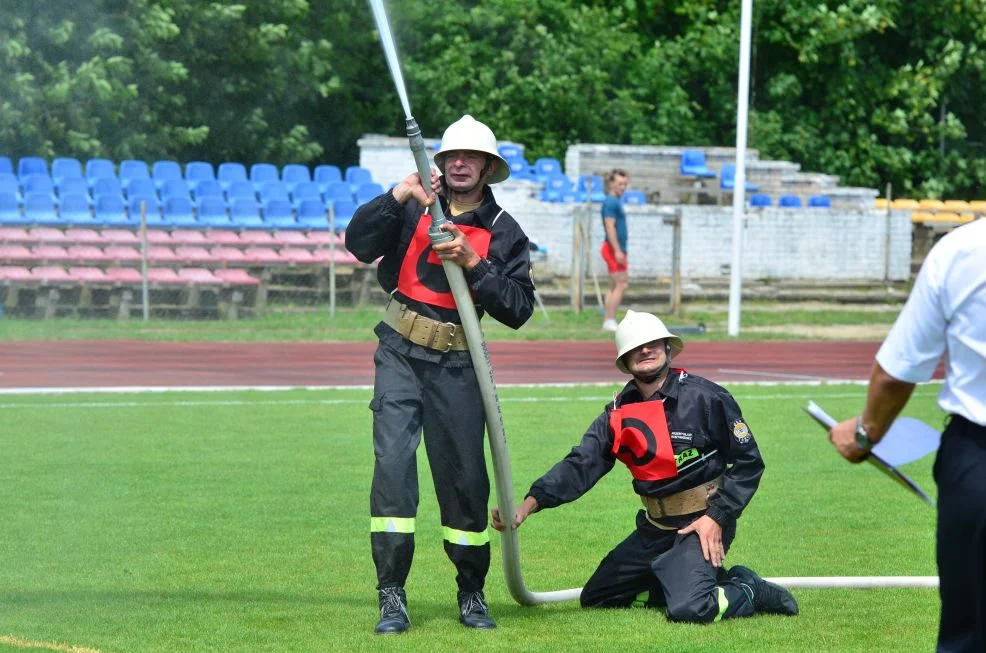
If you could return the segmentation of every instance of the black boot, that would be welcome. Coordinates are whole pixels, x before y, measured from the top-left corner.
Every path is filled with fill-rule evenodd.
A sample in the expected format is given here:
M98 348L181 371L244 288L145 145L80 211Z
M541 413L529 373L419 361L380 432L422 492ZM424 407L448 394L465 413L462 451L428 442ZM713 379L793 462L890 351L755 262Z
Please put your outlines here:
M752 600L756 612L787 615L797 615L799 611L797 603L793 595L784 587L767 581L760 577L752 570L744 566L737 565L730 569L729 576L750 589L753 595Z
M407 610L407 600L403 588L397 587L379 589L380 620L375 628L375 634L400 634L409 629L411 625Z
M489 629L496 628L496 624L490 617L488 613L489 609L482 591L475 591L471 592L459 591L457 596L458 600L460 615L459 620L466 627L478 629Z

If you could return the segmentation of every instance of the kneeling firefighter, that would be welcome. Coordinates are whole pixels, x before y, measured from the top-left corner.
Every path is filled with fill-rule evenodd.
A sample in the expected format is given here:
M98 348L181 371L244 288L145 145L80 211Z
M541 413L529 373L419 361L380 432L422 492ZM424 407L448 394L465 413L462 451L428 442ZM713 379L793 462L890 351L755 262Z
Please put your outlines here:
M574 501L590 490L620 460L631 472L634 490L644 505L637 513L635 530L606 555L584 587L580 598L583 607L629 607L635 605L664 608L669 620L705 623L762 612L790 615L798 614L797 602L787 589L766 581L744 566L722 567L723 560L735 536L737 520L757 490L765 467L758 446L733 397L719 385L670 365L684 347L681 338L669 332L658 316L629 310L616 329L616 368L633 378L592 423L577 446L533 484L514 517L513 525L518 528L531 513ZM506 527L497 509L492 510L492 525L499 531Z

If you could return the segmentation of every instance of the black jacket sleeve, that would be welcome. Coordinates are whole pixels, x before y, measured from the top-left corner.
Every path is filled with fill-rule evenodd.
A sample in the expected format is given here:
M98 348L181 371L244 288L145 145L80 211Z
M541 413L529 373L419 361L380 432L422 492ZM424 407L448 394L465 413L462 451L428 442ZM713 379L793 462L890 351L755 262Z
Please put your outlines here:
M747 425L735 400L727 391L721 390L712 405L710 418L714 432L719 434L720 451L726 452L726 465L721 486L711 498L707 515L723 526L734 523L751 500L759 485L765 466L752 432Z
M358 207L345 232L345 246L359 260L364 263L371 263L380 257L395 254L399 246L401 233L404 223L404 208L389 191Z
M527 495L535 498L540 509L552 508L576 500L587 492L604 476L613 468L616 459L611 452L611 439L609 429L609 413L605 410L590 426L577 446L543 476L534 482Z
M464 271L468 283L478 304L496 320L516 330L531 317L534 307L534 288L530 273L529 240L517 224L508 215L506 224L497 223L493 229L489 256L470 270Z

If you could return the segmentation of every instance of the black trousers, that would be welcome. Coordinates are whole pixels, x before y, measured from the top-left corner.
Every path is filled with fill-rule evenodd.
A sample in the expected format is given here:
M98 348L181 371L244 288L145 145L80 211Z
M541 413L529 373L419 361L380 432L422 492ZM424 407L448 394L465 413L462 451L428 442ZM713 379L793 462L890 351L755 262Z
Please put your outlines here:
M606 555L582 590L581 599L582 607L628 607L635 605L650 607L666 607L668 618L673 621L707 623L722 619L754 615L753 603L737 582L730 580L723 571L704 559L698 534L678 535L676 530L663 530L651 524L641 509L637 514L635 531ZM723 529L723 544L727 552L736 532L735 525Z
M952 416L944 432L934 467L934 477L938 487L937 560L940 580L941 614L937 651L953 653L986 651L986 429L959 416Z
M405 585L410 570L414 551L414 526L419 500L416 454L423 430L425 446L440 509L446 553L457 569L457 581L460 591L482 590L490 562L490 552L487 511L490 489L484 453L485 411L473 368L451 368L405 356L381 344L375 354L375 388L370 406L373 413L373 441L375 460L370 500L371 520L371 545L379 588Z

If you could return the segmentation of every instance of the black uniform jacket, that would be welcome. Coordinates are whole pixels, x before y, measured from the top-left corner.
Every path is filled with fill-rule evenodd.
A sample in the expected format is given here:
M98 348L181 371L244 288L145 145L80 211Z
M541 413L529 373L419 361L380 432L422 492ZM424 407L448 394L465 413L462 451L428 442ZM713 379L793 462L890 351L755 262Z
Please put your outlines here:
M757 445L734 398L722 387L706 379L675 369L670 373L661 390L648 398L642 397L633 381L627 384L618 396L590 426L580 442L567 456L533 484L528 494L536 499L540 509L554 507L578 499L612 469L617 460L612 451L613 437L610 427L610 411L615 407L643 401L664 401L665 413L679 472L676 477L655 481L633 480L634 491L641 496L665 497L694 487L723 475L721 486L711 499L706 514L722 526L735 522L754 495L764 470L764 464ZM710 454L703 462L695 462L703 455Z
M485 312L505 325L518 330L532 315L534 304L534 288L530 273L529 240L516 221L496 203L491 191L487 185L481 207L450 219L456 224L480 227L492 233L488 255L471 270L463 270L468 285L471 289L479 317ZM363 263L370 263L381 257L378 267L378 281L385 292L392 293L397 288L400 269L423 210L414 199L401 206L388 191L360 207L345 231L346 248ZM395 292L394 298L424 316L444 322L462 324L457 310L421 303ZM449 215L444 198L440 197L445 213Z

